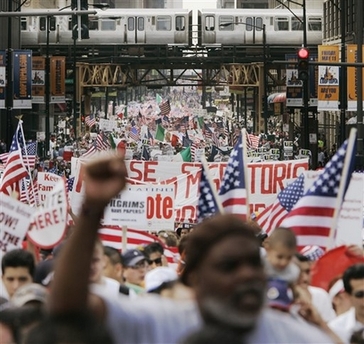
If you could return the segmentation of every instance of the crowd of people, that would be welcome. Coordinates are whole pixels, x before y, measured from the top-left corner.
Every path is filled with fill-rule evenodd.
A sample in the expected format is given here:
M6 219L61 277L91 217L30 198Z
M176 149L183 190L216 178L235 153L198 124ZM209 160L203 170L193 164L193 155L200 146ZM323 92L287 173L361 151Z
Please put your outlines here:
M155 242L121 252L111 247L105 247L98 237L99 223L106 206L126 185L127 170L122 157L115 155L94 159L85 166L85 196L78 217L74 219L74 226L63 242L52 249L41 250L28 242L25 248L10 251L3 255L1 263L2 275L2 296L0 308L1 343L185 343L345 343L364 344L364 268L362 244L346 247L352 258L351 264L341 268L325 290L312 285L310 277L313 267L326 255L320 247L311 246L297 252L295 235L288 228L276 228L268 238L253 220L246 222L232 214L216 215L191 228L180 225L171 237L166 231L158 231ZM164 250L173 245L178 246L179 258L176 268L168 264ZM325 269L335 269L335 262L331 262Z

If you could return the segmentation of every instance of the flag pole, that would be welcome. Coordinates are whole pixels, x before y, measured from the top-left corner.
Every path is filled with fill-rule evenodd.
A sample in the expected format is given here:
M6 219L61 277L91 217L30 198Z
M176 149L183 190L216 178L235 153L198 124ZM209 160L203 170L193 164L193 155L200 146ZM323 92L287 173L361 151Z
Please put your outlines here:
M329 250L335 246L335 242L336 230L339 216L342 204L344 200L346 182L349 176L348 176L352 158L353 158L355 142L356 141L357 129L352 127L348 140L348 144L343 167L339 188L336 201L338 201L334 210L334 214L332 224L329 235L328 241L327 250Z
M206 159L204 156L201 156L201 163L202 165L205 170L207 179L210 185L210 188L214 197L216 201L217 206L220 214L225 214L225 211L222 205L216 190L209 172L209 168L207 164Z
M23 141L24 153L25 157L26 155L27 164L24 164L24 160L22 154L20 154L21 156L22 161L28 172L29 178L30 178L30 182L34 200L36 206L38 206L37 199L37 198L34 191L34 185L32 176L29 165L29 160L28 156L27 147L25 139L25 137L22 125L22 120L19 116L18 120L19 120L18 124L21 131ZM27 192L26 190L26 192L27 200L30 205L30 198ZM24 189L27 190L26 185L26 184L23 180L22 182L22 186L26 188Z
M250 215L249 190L250 182L249 173L247 165L248 158L247 155L247 144L246 146L247 138L246 129L244 128L243 127L241 132L242 138L242 150L244 175L246 192L246 198L247 216L246 220L248 221L250 219Z

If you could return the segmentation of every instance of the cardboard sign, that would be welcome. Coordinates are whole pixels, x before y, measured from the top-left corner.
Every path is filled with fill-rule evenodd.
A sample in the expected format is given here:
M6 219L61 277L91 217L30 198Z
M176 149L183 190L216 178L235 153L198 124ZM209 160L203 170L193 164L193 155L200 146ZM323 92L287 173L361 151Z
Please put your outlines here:
M41 204L45 203L46 198L56 185L56 184L63 178L55 174L46 172L38 172L38 192L40 203Z
M0 258L7 252L22 247L22 243L28 229L31 216L35 209L3 193L0 193Z
M66 188L64 180L61 179L48 194L45 200L43 208L38 208L36 212L32 215L31 222L31 227L27 234L30 241L41 248L48 249L53 247L59 243L63 238L66 229L68 212L67 214L68 206Z

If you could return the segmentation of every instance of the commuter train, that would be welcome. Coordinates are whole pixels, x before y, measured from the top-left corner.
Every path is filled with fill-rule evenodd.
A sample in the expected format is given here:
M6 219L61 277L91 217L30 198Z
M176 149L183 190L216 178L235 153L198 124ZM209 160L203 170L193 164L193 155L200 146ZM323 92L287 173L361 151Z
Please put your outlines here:
M212 50L221 45L228 45L233 46L240 45L263 44L263 25L265 29L266 45L289 45L300 46L303 41L303 29L302 10L295 9L291 12L286 9L206 9L195 11L184 9L108 9L106 10L96 10L97 14L89 16L89 39L78 40L77 45L86 45L155 46L174 48L181 51L190 48L198 48ZM21 46L31 48L46 44L47 38L47 21L46 16L25 16L21 18ZM49 22L49 44L62 46L73 44L71 16L53 16ZM307 10L306 21L307 45L317 45L322 43L322 10Z

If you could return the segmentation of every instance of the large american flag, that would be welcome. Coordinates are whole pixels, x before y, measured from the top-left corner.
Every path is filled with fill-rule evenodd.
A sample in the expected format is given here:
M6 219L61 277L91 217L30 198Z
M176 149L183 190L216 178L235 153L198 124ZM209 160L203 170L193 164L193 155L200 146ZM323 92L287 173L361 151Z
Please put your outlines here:
M248 209L247 194L245 178L244 167L243 152L241 134L237 143L232 151L227 165L224 174L221 186L219 192L220 199L223 207L226 213L230 213L238 215L245 220L247 219Z
M322 173L318 176L313 185L298 201L282 222L280 226L291 228L296 233L298 250L308 245L317 245L323 248L327 248L332 244L329 239L331 235L331 230L336 230L337 213L342 203L354 169L355 149L348 151L348 140L346 140L329 162L326 165ZM349 165L349 170L344 177L343 170L347 167L344 162L346 154L350 158ZM338 200L338 193L342 183L344 183L344 191L341 196L342 198Z
M301 174L295 181L290 184L279 193L275 202L268 207L263 210L263 212L258 215L256 221L262 229L269 235L275 228L279 227L281 223L297 202L303 195L304 191L304 174Z
M24 140L22 133L20 121L13 137L7 161L5 166L0 185L0 191L10 196L13 191L15 191L18 193L18 197L20 197L21 186L20 183L21 179L28 176L28 172L22 160L21 147Z
M107 137L105 136L103 132L101 132L97 135L96 140L96 149L99 151L108 150L110 147L110 142L109 142Z
M214 186L210 184L209 179L207 173L209 172L205 170L204 165L202 165L200 181L199 186L199 196L197 210L197 219L199 223L206 218L210 217L218 212L218 205L213 192L213 188Z
M37 143L35 142L31 142L27 144L26 145L26 151L23 147L21 150L22 158L23 158L23 162L26 167L30 169L34 169L37 152ZM5 165L8 159L10 152L8 152L0 154L0 159L4 165Z
M247 147L250 148L257 149L259 145L260 139L260 137L253 134L247 134Z

